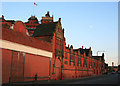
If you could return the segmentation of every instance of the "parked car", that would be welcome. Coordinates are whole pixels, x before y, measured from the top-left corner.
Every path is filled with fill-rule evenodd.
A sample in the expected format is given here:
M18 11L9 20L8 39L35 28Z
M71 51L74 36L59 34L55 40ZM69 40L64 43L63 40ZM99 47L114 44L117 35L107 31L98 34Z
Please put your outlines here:
M106 74L108 74L108 72L103 73Z
M113 70L112 74L116 73L114 72Z
M120 70L119 69L118 74L120 74Z

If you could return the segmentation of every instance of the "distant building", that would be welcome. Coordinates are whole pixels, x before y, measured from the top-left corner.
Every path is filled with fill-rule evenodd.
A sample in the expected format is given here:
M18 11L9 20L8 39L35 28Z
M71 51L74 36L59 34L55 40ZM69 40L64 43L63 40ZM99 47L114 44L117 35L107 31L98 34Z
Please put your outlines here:
M114 62L112 62L112 66L114 66Z
M120 70L120 65L118 65L118 70Z
M112 66L110 67L114 70L112 71L118 71L118 66L114 66L114 62L112 62Z
M113 69L114 67L114 71L118 71L118 66L114 66Z
M108 73L108 65L109 64L105 63L105 73Z

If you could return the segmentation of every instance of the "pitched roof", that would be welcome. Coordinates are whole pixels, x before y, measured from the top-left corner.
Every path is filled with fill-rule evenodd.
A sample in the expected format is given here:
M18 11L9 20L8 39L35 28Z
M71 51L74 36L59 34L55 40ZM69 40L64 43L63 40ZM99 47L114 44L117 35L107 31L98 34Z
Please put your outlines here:
M2 40L6 40L12 42L20 44L31 47L39 49L41 49L52 52L52 48L51 50L52 47L52 44L42 40L39 40L33 37L31 37L21 33L21 32L9 29L4 28L3 26L2 28Z
M80 48L80 54L84 54L84 51L87 57L89 54L90 49L84 49Z
M93 56L91 57L97 60L101 59L98 57L100 56Z
M118 68L118 66L110 66L108 67Z
M37 17L33 16L32 16L27 20L37 20L38 21Z
M66 49L71 49L68 47L66 47Z
M15 21L16 20L6 20L6 22L9 22L13 24Z
M103 60L103 56L93 56L91 57L97 60L100 60L101 57L101 60Z
M34 31L36 29L27 28L28 31Z
M56 26L58 22L54 22L52 23L44 23L37 26L32 36L37 37L47 35L53 36L53 34L56 30Z

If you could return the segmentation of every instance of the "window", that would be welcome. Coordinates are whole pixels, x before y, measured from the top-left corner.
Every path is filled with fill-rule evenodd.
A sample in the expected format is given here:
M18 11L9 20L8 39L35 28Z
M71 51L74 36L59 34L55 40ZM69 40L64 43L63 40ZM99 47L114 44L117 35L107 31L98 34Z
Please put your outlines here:
M62 40L60 40L60 49L62 52Z
M81 59L82 58L78 57L78 61L77 65L79 66L79 63L81 67Z
M87 60L88 59L84 58L83 65L83 67L87 67Z
M65 53L65 59L68 59L68 55L69 54Z
M57 32L58 30L60 28L57 28Z
M74 55L71 55L71 60L75 61L74 60Z
M96 67L96 62L94 60L94 67Z
M92 67L92 58L90 63L91 65Z
M97 66L98 68L98 64L97 62Z
M89 59L89 68L91 68L91 59Z
M70 57L70 64L71 66L71 61L75 66L75 63L74 58L75 58L73 54L71 54Z
M60 50L61 52L63 49L63 43L62 39L58 38L56 38L55 41L56 49Z
M68 61L65 61L66 66L68 63Z
M82 57L80 57L80 65L82 68Z

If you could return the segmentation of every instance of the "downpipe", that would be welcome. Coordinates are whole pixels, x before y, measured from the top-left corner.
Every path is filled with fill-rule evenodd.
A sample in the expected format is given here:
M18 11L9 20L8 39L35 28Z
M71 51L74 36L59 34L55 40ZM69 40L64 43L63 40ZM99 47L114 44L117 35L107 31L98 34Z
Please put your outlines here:
M51 79L50 80L51 77L51 59L50 57L49 69L49 78L48 83Z

